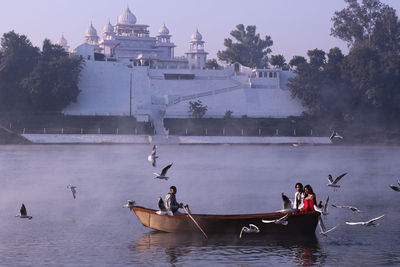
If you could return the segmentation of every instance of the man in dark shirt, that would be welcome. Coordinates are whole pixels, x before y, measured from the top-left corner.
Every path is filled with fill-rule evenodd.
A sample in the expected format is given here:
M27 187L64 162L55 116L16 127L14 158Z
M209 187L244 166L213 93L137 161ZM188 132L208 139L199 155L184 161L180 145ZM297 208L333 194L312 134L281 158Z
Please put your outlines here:
M166 195L165 199L166 205L167 210L171 211L174 213L175 213L179 210L178 209L183 207L183 203L179 203L177 202L175 194L176 194L177 190L175 186L171 186L170 188L170 192Z

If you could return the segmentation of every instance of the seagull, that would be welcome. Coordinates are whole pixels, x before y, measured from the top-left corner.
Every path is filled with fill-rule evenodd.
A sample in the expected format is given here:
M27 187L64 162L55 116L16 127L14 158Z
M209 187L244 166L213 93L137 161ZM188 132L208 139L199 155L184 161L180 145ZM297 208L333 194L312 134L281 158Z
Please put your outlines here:
M123 205L123 208L131 208L135 206L136 202L131 200L127 200L127 204Z
M282 192L283 207L283 211L292 211L292 203L290 199Z
M348 173L343 173L334 180L333 179L333 178L331 174L328 175L328 179L329 183L326 185L332 187L336 188L341 186L336 184L340 181L340 179L343 177Z
M359 209L353 206L339 206L332 204L333 207L338 208L346 208L351 210L355 213L354 214L362 212L359 210Z
M320 234L326 236L328 235L326 234L332 231L337 228L338 225L337 225L332 228L328 230L326 230L326 228L321 217L319 217L319 220Z
M333 130L330 136L330 140L331 140L335 138L339 139L343 139L344 138L337 133L337 132Z
M148 157L148 161L151 162L153 167L156 167L156 160L158 157L156 154L156 145L154 145L151 153Z
M155 173L153 174L156 175L155 179L162 179L167 180L170 178L166 176L166 174L168 170L172 165L172 163L170 163L170 164L163 168L161 172L161 174Z
M388 186L393 189L395 191L400 192L400 187L396 186L392 185ZM400 186L400 180L397 181L399 185Z
M24 204L23 203L20 209L20 214L15 215L15 217L23 218L32 219L32 216L28 216L27 213L27 212L26 208Z
M381 215L381 216L374 218L366 222L346 222L346 224L351 225L357 225L370 226L374 226L378 225L374 222L384 217L386 215Z
M167 214L171 216L173 216L173 215L172 211L168 210L167 209L163 200L160 196L158 199L158 204L159 210L155 213L159 215L163 215Z
M241 238L243 232L248 233L258 233L260 232L259 228L255 225L253 224L249 224L249 227L243 226L240 232L239 238Z
M318 207L314 205L314 209L319 212L323 215L328 215L329 213L328 214L328 209L329 195L328 195L325 201L325 203L323 206L321 200L318 206L320 207Z
M71 191L74 199L76 199L76 190L77 186L74 186L70 184L66 187L69 188Z
M273 223L277 224L288 225L288 221L287 220L289 216L289 213L287 213L287 214L280 218L275 220L262 220L263 223Z

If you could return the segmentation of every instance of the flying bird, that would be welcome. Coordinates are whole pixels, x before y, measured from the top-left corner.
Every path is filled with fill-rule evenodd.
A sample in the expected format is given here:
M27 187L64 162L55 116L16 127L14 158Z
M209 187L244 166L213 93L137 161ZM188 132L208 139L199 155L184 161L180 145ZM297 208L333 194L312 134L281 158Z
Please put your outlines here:
M400 192L400 187L392 185L388 186L393 189L395 191ZM399 186L400 186L400 180L397 181Z
M153 167L156 167L156 160L158 157L156 154L156 145L154 145L151 153L148 157L148 161L151 162Z
M259 228L255 225L253 224L249 224L249 227L243 226L240 232L239 238L241 238L243 233L243 232L248 233L258 233L260 232Z
M127 200L127 204L125 204L124 203L123 208L131 208L135 206L136 202L131 200Z
M335 138L339 139L343 139L343 137L339 135L336 131L333 130L330 136L330 140L333 140Z
M69 188L71 191L74 199L76 199L76 190L77 186L74 186L70 184L66 187Z
M158 206L159 210L156 213L159 215L163 215L167 214L171 216L173 216L173 215L172 211L168 210L167 209L163 200L160 196L158 199Z
M345 208L349 209L355 213L356 215L356 213L360 213L361 211L357 208L353 206L339 206L332 204L333 207L338 208Z
M384 217L386 215L382 215L378 217L377 217L365 222L346 222L346 224L351 225L355 225L372 226L376 226L377 224L375 222L380 219Z
M323 215L328 215L328 209L329 195L328 195L325 201L325 203L326 204L322 205L322 201L321 200L318 206L319 207L315 206L314 205L314 209L319 212Z
M292 209L292 203L290 199L282 192L283 209L283 211L291 211Z
M262 220L263 223L272 223L284 225L288 225L288 221L287 220L289 216L289 213L287 213L287 214L280 218L275 220Z
M173 164L174 163L170 163L170 164L163 168L161 172L161 174L155 173L153 174L156 175L155 179L162 179L167 180L170 178L166 176L168 170Z
M332 175L330 174L328 175L328 179L329 183L326 185L328 186L336 188L340 187L341 186L337 184L341 179L343 177L348 173L343 173L334 180L333 179Z
M32 219L32 216L29 216L28 217L26 208L24 204L23 203L20 209L20 214L17 214L15 217L23 218Z
M328 230L326 228L321 217L319 217L319 220L320 234L326 236L328 235L326 234L332 231L337 228L338 225L337 225L332 228Z

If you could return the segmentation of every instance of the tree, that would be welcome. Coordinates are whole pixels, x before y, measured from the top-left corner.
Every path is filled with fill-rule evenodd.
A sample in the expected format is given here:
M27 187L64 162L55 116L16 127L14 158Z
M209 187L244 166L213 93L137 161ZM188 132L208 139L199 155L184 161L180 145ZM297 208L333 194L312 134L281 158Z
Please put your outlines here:
M321 68L324 66L325 62L325 53L323 50L317 49L313 49L315 50L308 50L307 54L309 58L311 66L312 66L317 69Z
M293 68L294 67L300 66L299 65L307 62L305 58L301 56L294 56L289 62L289 66Z
M269 63L275 67L280 68L284 68L286 64L285 61L286 63L286 61L283 55L272 55L269 62L271 62Z
M210 59L206 61L205 64L205 69L221 69L221 67L218 63L216 59Z
M198 100L194 102L189 101L189 112L193 118L202 118L205 114L207 112L208 108L206 105L203 105L201 100Z
M377 21L381 18L383 13L388 12L389 6L383 4L378 0L363 0L361 5L357 0L343 0L347 3L347 7L340 11L336 11L332 19L333 23L333 27L331 29L331 35L332 35L348 43L349 48L366 42L368 46L371 45Z
M264 39L260 37L260 34L256 33L256 26L250 25L245 28L244 24L240 24L229 34L236 40L235 44L231 38L224 39L224 45L226 46L226 50L222 51L218 51L217 55L220 60L229 64L237 62L245 66L252 68L260 68L267 67L268 63L268 55L271 51L270 47L272 46L273 42L270 36L266 35Z
M1 40L1 48L0 50L2 55L0 59L0 109L9 111L17 109L22 110L29 109L30 101L24 89L21 85L21 81L29 74L37 63L40 55L38 48L34 47L26 36L17 34L13 31L4 34Z
M52 44L47 38L43 43L42 51L32 45L26 36L17 34L12 31L5 34L1 40L0 73L0 110L33 111L60 111L71 102L75 101L79 93L78 82L79 75L82 68L82 59L78 57L69 57L68 53L60 46Z
M232 116L233 112L230 110L228 110L225 112L224 119L228 119L232 118Z

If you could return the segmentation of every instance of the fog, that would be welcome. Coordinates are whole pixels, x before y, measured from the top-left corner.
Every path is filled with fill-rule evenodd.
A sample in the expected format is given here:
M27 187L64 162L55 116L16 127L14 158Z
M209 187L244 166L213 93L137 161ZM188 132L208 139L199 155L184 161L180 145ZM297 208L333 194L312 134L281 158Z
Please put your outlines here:
M296 182L311 184L318 199L323 201L329 193L331 204L356 206L363 212L355 216L351 211L329 208L330 213L325 220L328 227L340 225L322 244L334 251L329 257L338 260L341 253L351 261L353 257L340 245L359 246L374 243L371 247L363 247L365 254L371 254L371 249L375 259L389 249L389 254L399 254L400 231L396 225L400 216L397 201L400 194L390 189L388 185L396 182L400 172L398 162L400 147L291 146L171 145L158 145L159 160L156 169L146 160L151 151L152 145L32 145L27 146L0 146L0 255L3 263L15 264L16 255L31 260L36 264L49 263L55 260L62 265L79 262L79 266L98 264L123 265L137 260L134 247L139 246L151 231L143 226L132 212L121 207L128 199L135 200L138 205L156 209L158 196L164 197L172 184L178 188L177 201L189 204L193 213L223 214L271 212L282 208L281 193L285 192L292 199L294 195ZM345 227L344 221L367 220L382 214L387 214L377 231ZM339 183L342 187L336 192L326 186L328 173L335 177L344 172L349 172ZM154 179L153 172L158 172L170 162L174 163L168 173L171 178L167 181ZM33 216L33 220L25 220L13 217L19 212L21 203L25 203L29 215ZM150 250L141 254L150 264L154 259L151 242L147 241ZM77 186L77 199L73 199L71 191L66 187L69 183ZM224 256L224 249L220 248L221 253L209 255L211 261ZM181 258L200 256L201 247ZM395 243L398 248L390 248ZM292 262L288 257L285 262Z

